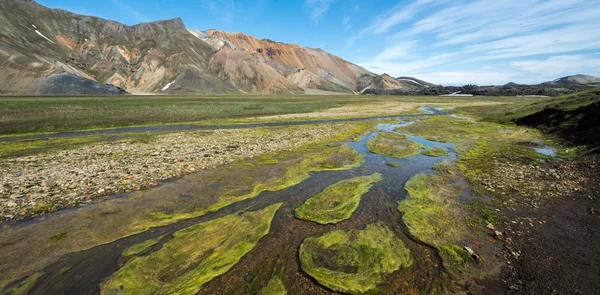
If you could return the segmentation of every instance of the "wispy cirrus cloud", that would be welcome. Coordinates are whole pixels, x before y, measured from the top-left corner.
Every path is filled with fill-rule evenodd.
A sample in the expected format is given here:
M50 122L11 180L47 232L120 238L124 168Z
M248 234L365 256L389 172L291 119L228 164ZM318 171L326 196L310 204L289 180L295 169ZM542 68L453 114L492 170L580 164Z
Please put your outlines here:
M556 62L560 60L565 61L569 55L586 56L581 53L600 51L600 40L597 36L600 31L600 7L592 1L574 0L570 1L554 0L508 0L502 1L482 0L454 2L444 1L414 0L409 2L404 2L377 16L354 37L349 40L353 41L379 35L382 39L383 50L360 64L371 70L385 69L389 74L404 75L436 73L433 77L445 83L441 73L448 73L448 81L457 81L456 76L457 72L488 74L491 83L493 77L505 77L499 71L513 72L518 70L520 74L505 75L523 79L528 75L535 74L543 75L539 72L528 71L527 68L548 66L551 62L555 67L554 73L571 73L578 70L595 70L590 67L585 68L577 67L576 63ZM480 71L484 66L493 66L495 71ZM529 64L518 63L525 58ZM453 68L469 71L454 71ZM596 74L600 73L600 68L596 68ZM552 58L560 55L560 59Z
M320 23L319 22L324 16L329 9L332 4L338 0L305 0L305 5L310 11L310 16L313 21L316 24Z
M152 19L148 17L130 5L126 2L121 0L110 0L111 4L117 8L118 9L125 11L134 17L137 21L142 22L148 22Z
M516 61L511 63L512 66L519 68L523 70L540 76L547 80L551 80L557 77L577 73L583 73L600 68L600 55L596 54L597 55L566 55L552 56L543 60L532 60ZM569 70L569 72L565 72L565 68Z

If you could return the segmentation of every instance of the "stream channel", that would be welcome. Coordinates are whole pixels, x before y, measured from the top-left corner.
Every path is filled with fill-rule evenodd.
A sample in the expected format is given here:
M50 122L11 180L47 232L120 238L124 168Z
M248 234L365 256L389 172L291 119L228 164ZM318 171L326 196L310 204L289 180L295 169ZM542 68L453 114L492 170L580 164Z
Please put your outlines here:
M279 202L283 204L272 221L270 233L262 238L257 246L247 254L229 271L204 285L198 294L248 294L251 284L265 285L276 262L284 264L283 281L289 294L331 294L330 290L320 285L301 270L298 257L299 246L305 238L318 235L338 229L363 229L366 225L378 222L383 223L402 239L411 252L414 262L413 266L386 276L385 290L403 293L413 291L422 292L443 286L445 274L436 250L413 239L402 221L402 214L397 210L398 202L407 196L403 186L413 176L420 173L434 173L433 166L443 160L452 160L456 158L453 144L435 142L409 135L410 139L428 148L439 147L449 151L449 156L431 157L420 154L408 158L398 159L369 152L365 144L380 132L393 132L396 127L410 123L410 117L396 116L397 124L380 124L378 130L365 135L359 141L335 143L349 145L365 156L365 161L360 167L345 171L311 173L310 178L299 184L280 191L260 193L257 197L232 204L215 212L209 213L200 217L183 220L161 227L155 227L141 233L83 251L63 255L59 261L47 266L29 294L99 294L99 285L127 262L121 256L122 251L145 240L160 238L160 242L152 247L147 254L160 249L164 243L170 239L172 233L196 224L246 210L258 210ZM350 219L331 225L323 225L294 218L295 209L328 186L342 180L372 174L376 172L382 173L383 180L375 185L362 198L359 206ZM61 214L53 214L42 220L29 222L41 225L50 220L61 218ZM195 181L202 181L193 173L175 182ZM432 113L424 116L446 115L439 110L423 108ZM388 163L398 163L399 167L394 167ZM27 223L16 226L28 227ZM117 198L128 198L124 195Z

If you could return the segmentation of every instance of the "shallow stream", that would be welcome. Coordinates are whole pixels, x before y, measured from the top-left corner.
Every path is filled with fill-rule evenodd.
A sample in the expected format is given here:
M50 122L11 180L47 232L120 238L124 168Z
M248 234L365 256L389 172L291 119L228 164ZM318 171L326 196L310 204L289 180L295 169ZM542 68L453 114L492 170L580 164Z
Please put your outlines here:
M83 251L65 255L57 262L45 268L29 294L89 294L100 293L99 284L124 265L125 261L120 254L127 248L149 239L162 238L161 242L152 247L149 252L156 251L171 238L171 233L198 223L210 220L248 209L257 210L278 202L284 202L272 221L270 234L262 238L257 247L246 255L232 269L203 286L199 294L244 294L251 284L263 284L269 279L264 274L269 274L277 258L285 261L284 281L289 294L330 294L328 290L301 271L297 255L299 246L305 238L328 232L335 229L361 229L368 224L383 222L404 241L411 250L415 263L410 268L393 273L387 280L390 288L426 290L442 283L442 271L439 258L435 250L411 238L401 219L401 215L396 206L405 196L404 184L413 176L420 173L433 173L432 167L442 160L452 160L456 157L453 144L433 142L413 135L408 137L426 148L439 147L449 151L449 156L433 157L421 155L398 159L369 152L365 144L380 132L395 132L394 128L411 123L397 118L398 123L379 125L378 131L369 133L356 142L335 143L349 145L365 156L365 162L359 167L348 171L312 173L309 179L295 186L277 192L264 192L254 198L239 202L200 217L184 220L165 226L153 228L141 233ZM359 176L369 175L376 172L383 174L383 181L374 185L370 191L364 195L359 206L350 219L334 225L322 225L294 218L293 210L326 187L341 180ZM190 175L174 183L180 182L184 185L196 176ZM191 196L181 194L184 201ZM59 214L48 219L62 218ZM37 223L43 225L44 219Z

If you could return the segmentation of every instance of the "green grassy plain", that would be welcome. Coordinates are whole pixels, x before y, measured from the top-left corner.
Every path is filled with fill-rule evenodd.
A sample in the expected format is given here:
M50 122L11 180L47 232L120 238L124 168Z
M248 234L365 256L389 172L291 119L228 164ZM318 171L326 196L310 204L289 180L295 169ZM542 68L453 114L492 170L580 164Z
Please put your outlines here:
M260 96L248 95L246 96L84 96L50 97L0 97L0 135L4 135L39 132L52 132L96 128L103 128L155 124L194 122L221 119L243 118L256 116L304 113L333 108L351 104L362 104L392 102L405 103L463 105L479 102L493 102L502 103L520 101L531 101L531 98L504 97L466 97L454 98L431 96Z

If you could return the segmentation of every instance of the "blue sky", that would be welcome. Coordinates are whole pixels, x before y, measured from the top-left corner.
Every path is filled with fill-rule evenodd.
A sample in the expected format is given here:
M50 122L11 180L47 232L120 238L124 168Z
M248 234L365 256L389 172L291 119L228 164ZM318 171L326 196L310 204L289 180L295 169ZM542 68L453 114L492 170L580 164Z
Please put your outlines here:
M212 28L233 32L243 32L258 37L323 49L377 73L387 73L393 76L412 76L439 84L503 84L510 81L521 83L537 83L568 75L581 73L600 76L600 4L597 0L491 0L469 1L427 0L394 1L372 0L263 0L251 1L229 0L190 0L186 1L164 0L38 0L38 3L54 8L62 8L78 13L97 16L122 22L131 25L142 22L181 17L188 28L204 30Z

